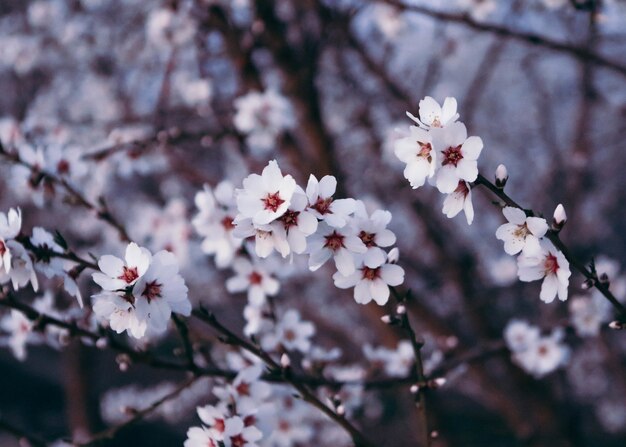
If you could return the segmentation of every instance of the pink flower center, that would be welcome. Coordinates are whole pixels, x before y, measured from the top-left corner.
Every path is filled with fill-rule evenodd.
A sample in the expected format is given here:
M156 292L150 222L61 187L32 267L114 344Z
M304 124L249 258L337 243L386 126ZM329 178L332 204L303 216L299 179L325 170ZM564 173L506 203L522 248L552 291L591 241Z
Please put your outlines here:
M237 393L242 396L250 396L250 388L249 384L245 382L241 382L236 388Z
M61 159L57 164L57 170L59 174L69 174L70 170L70 165L68 161L64 159Z
M296 339L296 335L294 331L292 329L288 329L284 331L284 336L287 341L291 342L295 340Z
M243 419L244 425L246 427L254 425L256 422L256 417L253 415L248 415Z
M332 251L336 251L345 246L344 245L344 236L338 233L335 229L330 235L325 236L326 242L324 246Z
M330 207L333 201L332 197L324 198L318 197L318 199L316 203L311 207L322 215L324 215L330 213L332 214Z
M374 233L368 233L364 231L361 231L358 236L364 244L368 247L373 247L377 246L376 242L375 241L376 234Z
M363 279L372 281L380 277L380 267L374 268L370 268L366 266L362 268L362 277Z
M555 256L551 253L549 253L546 257L544 265L546 274L556 274L559 268L559 265L556 256Z
M0 240L0 256L2 256L6 253L7 249L6 246L3 241Z
M215 419L215 421L213 427L216 430L221 433L223 433L225 429L225 421L222 419Z
M300 213L299 211L287 210L280 219L284 226L285 230L287 230L292 227L298 225L298 217Z
M225 230L230 231L235 228L235 226L233 222L233 218L229 216L225 216L221 221L221 224Z
M255 271L253 271L253 272L249 274L248 279L251 285L260 285L263 279L262 275Z
M462 158L463 160L463 155L461 151L461 145L454 147L449 147L442 152L444 158L442 163L443 167L451 163L455 168Z
M125 266L124 265L122 274L117 278L120 279L124 281L128 284L132 283L135 280L139 277L138 271L137 267L129 267Z
M161 298L162 286L163 285L154 280L153 281L146 283L144 290L141 295L145 297L149 302L156 298Z
M424 143L419 141L416 143L420 146L420 151L418 152L418 156L421 157L425 158L430 162L432 159L431 153L432 149L432 147L430 143Z
M242 434L239 434L231 438L231 443L232 447L244 447L246 443L246 440L244 439Z
M267 195L263 200L265 209L270 210L275 213L277 210L285 201L280 197L278 192L276 192L272 194L267 194Z
M280 420L278 424L278 427L279 431L286 432L287 432L290 430L291 426L288 421L282 420Z

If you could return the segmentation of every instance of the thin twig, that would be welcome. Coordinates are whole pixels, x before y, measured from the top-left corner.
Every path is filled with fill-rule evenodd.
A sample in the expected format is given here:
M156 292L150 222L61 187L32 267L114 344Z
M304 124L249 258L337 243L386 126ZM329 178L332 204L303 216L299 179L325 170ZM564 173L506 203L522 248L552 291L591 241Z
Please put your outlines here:
M559 233L553 230L548 230L545 237L550 240L556 248L561 251L569 263L597 288L600 292L619 312L622 318L626 321L626 309L613 294L609 289L608 284L601 282L596 273L588 268L573 255L571 251L563 242L559 237ZM489 190L505 203L506 205L523 210L527 215L532 216L537 215L532 210L524 208L507 195L503 190L497 187L487 179L483 175L479 174L474 184L477 186L483 186Z

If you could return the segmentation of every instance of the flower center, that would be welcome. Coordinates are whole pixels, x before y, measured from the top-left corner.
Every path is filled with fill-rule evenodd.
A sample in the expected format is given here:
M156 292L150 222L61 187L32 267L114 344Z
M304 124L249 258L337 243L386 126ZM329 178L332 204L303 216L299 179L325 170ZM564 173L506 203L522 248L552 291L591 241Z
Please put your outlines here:
M226 231L231 231L235 226L233 222L233 218L229 216L225 216L220 222L223 227Z
M120 279L124 281L128 284L129 284L136 280L139 276L137 267L129 267L125 266L124 265L122 274L117 278Z
M523 224L518 226L516 230L515 229L513 233L515 237L519 238L523 238L525 239L526 237L530 232L526 224L526 223Z
M261 284L263 278L262 275L255 271L253 271L253 272L249 274L248 279L251 285L257 285Z
M243 419L244 425L246 427L254 425L256 422L256 417L253 415L248 415Z
M239 434L231 438L231 443L232 447L244 447L246 443L246 440L244 439L242 434Z
M162 286L163 285L154 280L153 281L146 283L144 290L141 295L145 297L149 302L156 298L161 298Z
M4 245L4 241L0 240L0 256L2 256L6 253L7 249L5 243Z
M329 235L325 236L326 242L324 247L328 248L332 251L336 251L343 247L345 247L343 242L345 237L335 230Z
M544 265L546 274L556 274L557 270L559 269L559 265L556 256L555 256L551 253L549 253L546 258L545 261Z
M215 419L215 421L213 427L216 430L221 433L223 433L225 429L225 421L222 419Z
M331 213L333 212L329 209L333 201L332 197L325 198L318 197L317 202L311 207L322 215L329 213L333 214Z
M298 225L298 217L300 213L299 211L287 210L280 219L283 223L285 230L287 230L292 227Z
M374 233L368 233L363 230L359 233L359 235L358 236L364 244L368 247L373 247L377 246L376 242L375 241L376 234Z
M431 127L435 127L440 128L442 127L441 122L439 118L440 117L435 117L432 122Z
M461 151L461 145L454 147L448 147L446 150L442 151L444 158L442 164L444 166L451 164L456 167L460 160L463 159L463 155Z
M250 387L248 383L244 382L241 382L236 388L237 393L242 396L249 396L250 394Z
M263 199L262 200L264 203L265 209L270 210L275 213L277 210L285 201L280 197L278 192L276 192L272 194L267 194L267 196Z
M375 268L363 267L362 270L362 277L363 279L372 281L376 279L380 276L380 267Z
M64 159L61 159L57 164L57 170L59 174L69 174L70 170L70 165L68 161Z
M417 142L418 146L419 145L420 149L418 153L418 157L422 157L427 159L428 163L432 161L431 150L432 152L432 147L430 143L425 143L418 141Z
M284 336L286 340L291 342L295 340L296 339L296 335L294 331L292 329L288 329L284 331Z
M291 426L289 422L281 419L278 424L278 427L279 431L286 432L288 432L289 431Z

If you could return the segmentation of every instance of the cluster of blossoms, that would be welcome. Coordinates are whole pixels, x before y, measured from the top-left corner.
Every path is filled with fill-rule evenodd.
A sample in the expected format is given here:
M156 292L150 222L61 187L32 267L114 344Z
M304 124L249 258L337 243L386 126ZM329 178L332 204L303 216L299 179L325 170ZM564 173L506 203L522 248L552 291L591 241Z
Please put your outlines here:
M464 123L458 122L457 103L454 98L446 98L442 106L429 96L419 102L419 118L406 113L417 125L410 127L408 135L395 142L395 155L406 164L404 175L414 189L423 186L427 180L446 196L443 205L443 213L450 218L464 211L468 224L472 223L474 216L471 193L472 185L479 177L477 161L484 145L480 137L468 136ZM545 237L550 227L544 218L527 215L524 210L507 205L502 211L508 222L497 229L496 237L504 242L505 252L510 255L520 254L518 258L518 278L526 282L543 279L540 297L544 302L552 302L557 295L562 300L566 300L570 274L569 263L561 252ZM503 187L508 177L505 166L500 165L497 172L497 185ZM565 212L560 204L555 213L555 225L563 225L565 221Z
M200 212L194 220L194 225L198 233L205 236L203 247L207 254L215 255L218 267L232 266L237 274L226 283L230 292L248 291L249 305L259 307L265 304L267 296L273 296L278 292L279 283L272 275L270 257L275 251L284 258L307 254L310 271L316 271L332 258L337 271L332 277L338 288L354 288L354 298L358 303L366 304L372 301L384 306L390 296L389 286L399 286L404 280L404 270L396 264L398 250L384 251L396 242L395 235L387 227L391 220L391 213L380 209L368 214L363 202L351 198L335 199L336 179L329 175L319 180L311 174L305 190L297 184L291 175L283 175L276 161L270 161L260 174L250 174L243 182L243 188L235 190L228 183L221 183L213 190L207 187L195 197Z
M36 272L43 274L48 279L60 278L66 291L77 299L79 306L83 306L82 296L74 278L74 274L68 267L70 263L63 259L65 249L61 246L63 242L41 227L34 227L30 238L21 234L22 219L20 210L11 208L8 213L0 213L0 284L5 284L10 282L15 290L25 288L30 282L34 291L38 291L39 283Z
M187 296L188 289L179 273L178 261L172 253L164 250L151 254L149 250L131 242L127 247L124 260L111 255L103 255L97 262L101 271L93 273L93 280L102 288L102 292L93 296L93 311L98 318L107 320L110 327L118 333L126 331L135 338L142 338L148 331L154 334L163 333L166 329L172 312L187 316L191 314L191 304Z
M507 347L512 351L512 360L523 369L537 378L547 375L566 363L570 353L569 347L563 343L564 331L559 328L553 330L551 334L542 336L539 328L531 325L524 321L518 320L511 320L505 329L504 333L504 337Z

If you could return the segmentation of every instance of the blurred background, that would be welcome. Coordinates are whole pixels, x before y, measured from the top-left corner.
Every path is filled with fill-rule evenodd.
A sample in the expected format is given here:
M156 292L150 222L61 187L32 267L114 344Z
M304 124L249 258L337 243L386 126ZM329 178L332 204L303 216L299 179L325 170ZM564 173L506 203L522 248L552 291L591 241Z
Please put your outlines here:
M512 318L525 319L545 330L563 326L570 352L566 366L539 380L519 369L506 350L455 368L446 387L429 394L429 413L438 435L434 446L624 446L626 441L626 334L603 327L598 333L584 337L572 322L571 297L593 300L576 271L571 277L569 302L540 303L538 283L519 283L514 258L506 256L494 232L504 219L483 190L473 194L476 218L470 227L462 216L449 220L441 212L442 197L432 188L411 190L394 155L393 142L410 123L404 111L415 113L421 97L457 97L462 122L485 142L478 169L489 179L502 162L511 174L506 191L521 204L549 216L559 202L565 206L569 219L561 237L585 264L595 257L611 278L614 294L624 299L621 274L626 257L626 149L626 2L619 0L290 0L36 0L1 0L0 5L0 140L7 148L28 141L23 156L61 171L59 155L73 160L71 179L88 198L102 197L127 228L132 239L154 251L166 248L177 254L194 303L201 300L235 327L242 328L243 296L227 294L223 281L231 274L217 269L200 248L201 239L192 228L195 192L227 178L237 186L248 172L258 172L273 158L303 186L310 173L338 177L338 196L355 197L391 212L407 283L416 298L409 307L417 332L427 340L427 349L450 359L502 340L503 329ZM111 391L132 385L144 390L182 376L133 364L122 374L115 354L71 342L61 350L29 345L27 359L18 362L8 348L0 350L0 415L46 440L98 431L112 421L105 415ZM363 362L361 347L366 343L394 347L403 334L379 322L385 308L355 305L350 291L334 288L330 274L313 274L297 266L282 273L278 306L295 307L318 327L316 340L328 347L341 346L346 361ZM27 230L36 225L58 230L80 253L122 253L124 246L116 232L67 199L62 191L1 160L0 209L21 206ZM417 430L409 391L400 388L365 393L364 408L355 418L378 446L416 446ZM193 407L202 402L209 384L203 384L182 406L163 416L129 427L107 446L182 445L188 426L199 425ZM168 354L178 345L175 335L155 342L155 349ZM61 310L75 302L60 289L49 286ZM216 338L192 324L193 339L212 343ZM79 283L85 297L96 291L86 274ZM0 431L0 446L18 445L12 436Z

